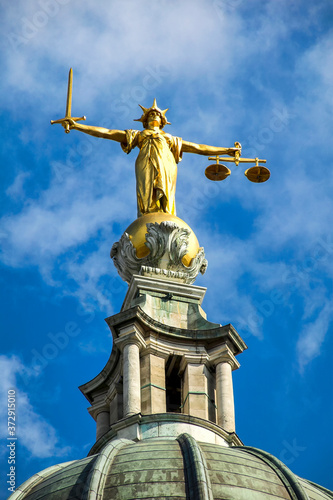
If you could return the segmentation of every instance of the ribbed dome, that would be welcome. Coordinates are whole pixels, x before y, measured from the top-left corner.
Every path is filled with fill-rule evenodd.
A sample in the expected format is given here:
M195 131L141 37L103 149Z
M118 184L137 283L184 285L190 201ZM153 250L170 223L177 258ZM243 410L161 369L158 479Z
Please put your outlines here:
M175 439L152 438L137 442L124 439L115 439L105 445L99 454L80 460L52 467L34 476L16 490L10 499L43 500L97 499L104 500L170 499L211 500L217 499L232 500L275 500L279 499L316 500L333 499L333 493L323 488L296 476L276 458L260 450L243 446L229 447L206 443L198 443L190 434L181 434Z

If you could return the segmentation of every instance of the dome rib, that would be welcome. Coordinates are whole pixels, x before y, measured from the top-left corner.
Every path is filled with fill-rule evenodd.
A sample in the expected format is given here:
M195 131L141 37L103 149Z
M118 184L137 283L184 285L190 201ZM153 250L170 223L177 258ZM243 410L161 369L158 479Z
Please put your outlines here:
M109 442L101 451L89 475L87 482L88 489L87 494L87 500L98 500L102 499L106 477L115 457L120 450L120 449L129 444L133 444L133 441L121 438Z
M25 498L33 488L49 477L65 468L69 465L73 464L77 461L70 461L60 464L54 465L43 470L36 474L35 474L19 486L11 496L10 495L11 500L21 500Z
M322 486L309 480L302 478L301 479L302 483L304 483L305 487L310 487L314 488L318 490L323 494L324 494L330 498L333 499L333 492Z
M240 447L235 447L240 449L261 459L271 467L281 480L286 487L292 499L293 500L311 500L302 486L297 476L282 462L277 458L267 452L253 447L242 446Z
M189 500L214 500L206 462L200 447L196 440L189 433L183 433L176 438L179 443L182 452L184 465L187 496Z

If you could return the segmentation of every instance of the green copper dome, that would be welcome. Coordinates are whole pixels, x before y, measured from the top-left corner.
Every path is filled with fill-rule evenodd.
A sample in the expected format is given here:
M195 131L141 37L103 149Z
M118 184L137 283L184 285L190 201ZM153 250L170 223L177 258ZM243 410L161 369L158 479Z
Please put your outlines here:
M107 500L169 499L212 500L216 499L233 500L276 500L280 499L315 500L333 499L333 493L323 488L296 476L276 458L258 449L242 446L230 447L213 444L197 442L191 435L184 433L175 438L153 438L136 442L125 439L115 439L105 445L99 453L84 459L52 467L34 476L25 483L11 496L11 500L46 500L94 499Z

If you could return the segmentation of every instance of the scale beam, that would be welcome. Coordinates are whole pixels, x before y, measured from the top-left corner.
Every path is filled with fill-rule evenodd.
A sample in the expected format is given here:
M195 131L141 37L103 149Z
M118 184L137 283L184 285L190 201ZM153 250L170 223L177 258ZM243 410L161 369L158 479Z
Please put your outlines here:
M238 159L231 157L224 157L216 156L214 157L208 157L208 160L216 160L216 162L221 161L227 162L242 163L266 163L266 159L252 158L238 158Z

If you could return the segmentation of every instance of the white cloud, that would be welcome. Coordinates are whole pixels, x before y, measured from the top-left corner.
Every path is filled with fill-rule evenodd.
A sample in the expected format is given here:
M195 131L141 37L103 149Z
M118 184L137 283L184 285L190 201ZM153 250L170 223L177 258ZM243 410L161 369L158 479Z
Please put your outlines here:
M297 69L300 76L302 76L306 83L306 91L312 91L314 97L320 99L329 97L330 103L333 104L331 95L329 95L329 90L331 89L333 82L333 36L332 32L330 32L324 36L315 44L308 49L298 63ZM324 95L317 95L314 91L318 84L318 83L324 87L326 87L326 91ZM311 83L309 78L318 80Z
M63 290L64 294L74 295L83 305L91 307L92 303L96 304L100 309L109 315L116 311L114 306L126 293L126 285L118 275L109 255L111 246L109 239L100 240L97 251L92 251L87 255L80 255L80 258L68 257L61 267L63 272L74 281L74 285Z
M310 322L304 326L297 343L297 352L299 368L302 373L306 365L320 355L322 346L329 331L329 328L332 322L333 316L331 300L326 299L323 306L314 321Z
M94 106L94 102L102 96L123 100L123 107L131 101L134 109L140 99L140 91L145 99L151 97L148 82L149 73L162 65L164 69L162 79L164 84L172 85L180 79L192 106L197 106L199 88L210 89L215 96L227 96L232 89L229 85L256 54L271 54L279 41L286 36L287 24L260 7L260 27L252 27L251 43L246 43L249 28L237 9L228 9L228 3L205 0L174 2L164 1L147 4L138 4L135 0L118 3L100 2L98 10L89 2L83 4L73 0L59 8L56 15L50 16L44 27L35 27L34 33L15 51L8 40L6 82L11 88L12 93L8 99L9 104L18 94L14 91L19 90L20 104L24 107L25 93L29 93L29 99L40 99L44 112L63 108L65 89L61 92L59 86L67 78L60 68L74 67L74 95L76 108L89 115ZM28 5L21 1L7 8L5 23L7 36L23 34L27 29L27 25L39 25L34 20L37 12L41 11L40 3L32 2ZM176 107L179 102L176 94L172 98ZM200 82L203 75L206 82Z
M118 170L114 171L104 161L104 165L99 169L89 162L83 168L70 170L63 164L62 178L58 180L56 176L52 179L48 188L41 191L37 199L27 200L19 213L5 216L2 220L3 231L7 233L6 245L10 250L5 258L9 265L20 265L23 259L28 259L28 263L38 262L42 259L54 258L70 248L86 241L99 230L108 227L116 217L121 220L128 215L127 207L130 203L125 195L126 185L114 191L114 185L117 181L117 177L127 171L124 162L118 161Z
M23 197L24 193L24 185L25 181L29 178L31 174L28 172L20 172L16 177L14 181L6 190L6 194L14 199L18 199Z
M135 213L135 183L131 165L125 155L118 157L114 155L116 166L108 165L96 150L97 163L101 157L99 168L89 162L78 168L67 169L63 164L60 178L58 169L51 181L49 187L40 193L38 198L29 200L20 212L4 216L1 221L2 229L0 237L2 241L1 259L6 265L14 267L36 266L46 282L53 286L62 285L62 293L75 295L84 304L89 298L96 302L104 311L110 309L111 293L116 289L122 289L114 278L115 272L109 254L112 244L121 236L113 231L114 222L127 226L131 220L131 214ZM88 255L82 251L82 246L94 238ZM101 288L100 280L104 275L104 280L108 277L105 293ZM130 180L125 179L130 175Z
M24 367L20 359L16 356L9 357L2 355L0 357L0 371L2 376L1 395L2 404L1 405L1 428L3 436L8 436L6 423L7 405L7 394L8 390L16 390L17 437L21 446L24 446L34 457L43 458L54 456L64 456L71 448L61 445L55 429L40 415L35 410L32 405L26 392L17 386L19 377L27 378L29 379L31 375L28 369Z

